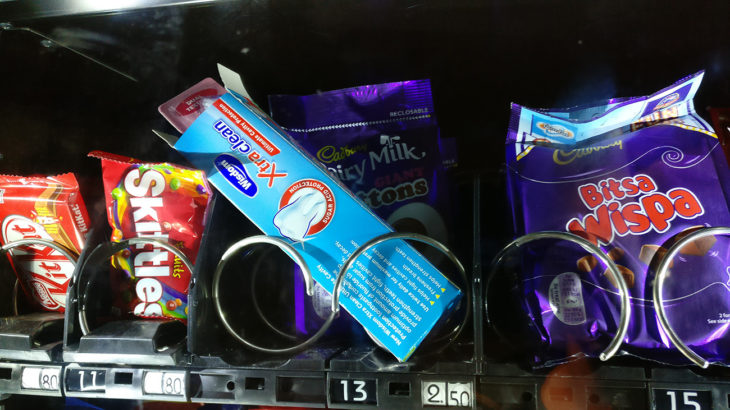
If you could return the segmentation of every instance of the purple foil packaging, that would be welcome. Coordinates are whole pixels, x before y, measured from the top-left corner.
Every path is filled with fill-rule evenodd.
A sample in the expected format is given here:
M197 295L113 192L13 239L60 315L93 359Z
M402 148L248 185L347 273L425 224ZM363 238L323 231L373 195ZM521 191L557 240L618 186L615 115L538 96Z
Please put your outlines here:
M455 163L451 139L442 141L435 116L429 79L362 86L331 91L305 96L281 95L268 96L272 117L301 145L377 214L397 229L400 224L443 242L448 242L449 195L444 163Z
M269 100L271 116L298 143L375 212L396 230L425 234L445 244L449 243L452 197L446 169L456 164L455 146L450 138L441 138L434 110L430 80L415 80L354 87L324 92L306 96L290 95L270 95ZM419 250L427 256L441 258L440 252L427 247ZM323 307L329 307L329 296L318 289L317 293ZM317 309L319 317L326 313L326 309Z
M718 139L709 125L694 112L693 99L703 77L702 71L648 97L609 100L603 104L570 109L534 110L513 104L506 146L507 176L516 234L553 230L572 232L595 243L614 260L629 288L632 313L629 329L622 346L623 353L669 363L688 363L664 335L653 306L652 287L657 264L674 240L701 226L730 226L730 172ZM521 282L523 306L543 347L536 354L536 366L552 365L576 356L597 356L616 332L621 309L617 288L604 273L605 268L574 246L548 250L523 264ZM727 331L730 315L730 248L725 238L712 238L685 248L673 259L663 296L668 319L682 340L710 362L729 364L730 342Z

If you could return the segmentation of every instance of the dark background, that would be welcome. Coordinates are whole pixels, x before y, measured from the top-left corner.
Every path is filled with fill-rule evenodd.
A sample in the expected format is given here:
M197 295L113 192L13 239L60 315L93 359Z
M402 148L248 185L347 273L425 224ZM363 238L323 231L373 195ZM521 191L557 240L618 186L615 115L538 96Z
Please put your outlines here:
M704 107L730 105L730 3L724 0L695 2L639 1L494 0L490 1L336 1L251 1L207 3L195 6L175 6L82 15L84 2L62 2L68 9L44 11L42 5L33 10L26 2L0 2L0 21L35 30L56 41L51 42L26 31L8 30L0 32L0 100L2 171L41 171L26 160L32 157L43 163L59 161L57 165L74 166L86 148L122 148L118 152L153 160L167 152L146 129L163 124L155 107L206 76L218 78L215 63L220 62L241 73L254 99L265 109L268 94L306 94L350 86L423 78L431 78L437 113L444 135L458 138L463 171L491 173L501 165L510 101L533 107L565 107L613 97L647 95L697 71L706 69L706 78L697 98L698 111L707 118ZM65 45L136 79L130 80L58 45ZM82 150L62 149L71 142L81 144ZM88 136L89 125L99 126Z
M463 181L480 174L494 206L487 209L501 217L506 202L501 203L503 148L511 101L530 107L565 107L613 97L647 95L701 69L707 74L695 102L700 114L709 120L706 106L730 106L730 1L714 0L698 2L662 1L495 0L487 1L229 1L182 5L162 0L138 2L155 7L112 10L117 1L100 2L111 10L92 10L89 1L0 1L0 23L9 23L0 35L0 172L17 174L77 172L89 208L99 208L101 199L98 161L84 156L90 150L101 149L150 161L185 161L150 133L152 128L171 130L156 111L158 105L205 77L217 78L217 61L241 73L252 97L266 110L268 94L305 94L358 85L424 78L431 78L438 119L445 137L457 137L460 159L457 177ZM486 231L504 230L487 222Z

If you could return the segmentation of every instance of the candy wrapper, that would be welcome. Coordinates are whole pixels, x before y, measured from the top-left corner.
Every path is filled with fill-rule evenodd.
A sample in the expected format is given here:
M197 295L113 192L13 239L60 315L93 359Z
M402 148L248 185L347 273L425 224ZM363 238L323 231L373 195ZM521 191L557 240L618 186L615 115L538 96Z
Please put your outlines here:
M149 237L165 240L178 247L193 264L199 248L211 192L203 172L166 163L145 163L137 160L103 152L95 151L88 155L101 159L102 165L108 220L112 230L111 240L116 242L135 237ZM122 271L132 280L134 294L117 295L128 310L137 316L152 318L170 318L186 321L188 312L188 295L191 273L177 257L167 250L150 245L136 246L112 256L112 267Z
M435 115L429 79L369 85L325 92L307 96L273 95L269 97L272 118L280 125L333 175L340 180L378 215L396 228L401 227L408 231L428 235L444 243L448 242L450 203L449 187L443 162L454 162L451 152L443 153L441 139Z
M24 239L42 239L56 242L74 253L79 254L84 244L85 236L90 226L87 211L79 192L79 186L73 174L68 173L52 177L36 177L0 176L0 220L2 220L2 244ZM24 292L43 310L65 312L67 289L74 270L74 264L57 251L43 245L20 246L9 252L9 257Z
M306 96L284 95L268 96L272 118L313 157L317 159L332 175L343 183L379 216L397 230L427 235L443 243L449 243L452 197L445 164L455 164L454 146L442 140L434 111L430 80L416 80L362 86L330 91ZM314 301L316 314L322 319L328 314L330 295L317 285ZM440 252L425 246L420 251L438 260L441 256ZM298 284L298 289L303 292L303 284Z
M719 142L711 127L695 113L692 100L704 74L699 73L648 97L612 100L600 105L562 110L533 110L513 104L507 144L508 181L517 234L551 230L572 232L589 240L603 249L617 265L629 289L632 313L623 346L623 352L661 361L687 363L667 339L659 323L653 305L652 289L656 266L673 242L692 230L705 226L730 226L729 195L730 173ZM523 305L544 347L537 355L538 365L548 365L575 355L595 356L616 333L620 309L617 287L605 273L606 267L576 247L524 264L522 272ZM728 363L727 324L714 319L730 313L730 292L727 286L730 261L727 244L719 240L709 240L683 248L679 257L672 260L671 277L663 294L667 316L682 339L710 361Z

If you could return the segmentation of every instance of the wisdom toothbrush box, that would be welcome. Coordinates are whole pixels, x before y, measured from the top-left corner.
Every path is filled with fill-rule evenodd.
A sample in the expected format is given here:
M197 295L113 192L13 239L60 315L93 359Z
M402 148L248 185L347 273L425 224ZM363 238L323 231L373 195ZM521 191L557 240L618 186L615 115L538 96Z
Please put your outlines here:
M251 101L238 75L222 67L221 75L228 90L224 90L212 80L207 79L161 106L159 111L184 134L175 142L167 141L197 168L205 171L211 183L265 234L287 238L302 256L316 281L331 294L340 268L361 245L373 238L393 230L302 149L292 142L285 132ZM381 243L367 251L348 272L341 289L340 303L368 332L383 347L389 351L400 361L407 360L444 314L454 309L463 293L427 260L403 240L392 240Z

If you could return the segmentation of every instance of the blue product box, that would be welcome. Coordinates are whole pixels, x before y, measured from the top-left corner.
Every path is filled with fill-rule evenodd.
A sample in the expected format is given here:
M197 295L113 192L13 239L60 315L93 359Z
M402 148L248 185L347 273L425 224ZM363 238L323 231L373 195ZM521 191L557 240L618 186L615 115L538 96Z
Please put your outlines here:
M173 146L196 167L205 171L211 183L265 234L288 238L306 261L315 280L331 294L338 273L348 257L367 241L392 230L364 204L287 136L270 118L245 96L245 89L235 93L230 91L218 99L199 116ZM387 349L400 361L407 360L445 312L450 311L462 296L461 291L404 240L391 240L379 244L365 253L348 273L342 287L340 303L370 334L379 344Z

